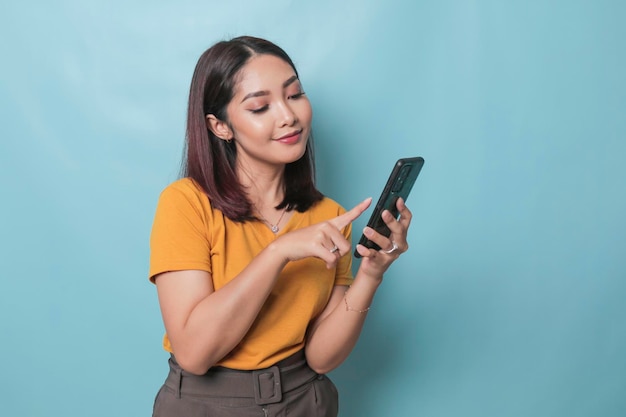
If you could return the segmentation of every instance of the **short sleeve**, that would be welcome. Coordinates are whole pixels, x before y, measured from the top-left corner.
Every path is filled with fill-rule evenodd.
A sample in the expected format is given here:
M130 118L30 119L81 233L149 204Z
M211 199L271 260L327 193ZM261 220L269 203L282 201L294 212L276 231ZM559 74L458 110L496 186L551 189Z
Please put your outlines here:
M211 248L207 225L208 221L206 210L203 209L198 193L193 192L190 187L181 187L179 183L174 183L166 188L161 194L157 206L150 239L150 256L149 279L154 282L155 277L161 273L171 271L196 269L211 272L210 252Z

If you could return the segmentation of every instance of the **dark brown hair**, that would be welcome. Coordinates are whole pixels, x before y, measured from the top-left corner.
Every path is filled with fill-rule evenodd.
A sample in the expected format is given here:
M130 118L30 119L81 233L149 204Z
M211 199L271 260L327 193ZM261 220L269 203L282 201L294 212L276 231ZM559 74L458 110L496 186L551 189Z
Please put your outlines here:
M233 97L238 73L252 56L262 54L273 55L285 61L297 72L294 64L284 50L267 40L246 36L218 42L202 54L196 66L191 83L188 107L185 150L186 156L183 160L181 176L191 178L202 188L209 198L213 207L222 211L229 219L240 222L256 219L253 214L252 206L243 187L239 181L235 170L236 148L234 142L230 143L215 136L206 123L206 115L211 114L223 121L229 121L225 109ZM297 161L287 164L284 171L285 189L284 199L276 208L294 209L300 212L304 212L324 196L315 188L315 168L312 138L309 138L304 155Z

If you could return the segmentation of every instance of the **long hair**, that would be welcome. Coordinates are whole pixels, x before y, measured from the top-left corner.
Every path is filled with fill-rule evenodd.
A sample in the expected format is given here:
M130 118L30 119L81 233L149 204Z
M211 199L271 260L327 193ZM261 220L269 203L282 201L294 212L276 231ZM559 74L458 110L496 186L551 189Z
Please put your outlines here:
M209 198L213 207L218 209L231 220L240 222L257 219L253 214L253 207L235 171L236 155L236 146L215 136L206 123L206 115L211 114L223 121L228 121L226 109L233 96L238 73L253 56L263 54L273 55L285 61L297 72L294 64L284 50L267 40L246 36L218 42L202 54L195 68L191 84L188 106L185 149L181 175L190 178L200 186ZM315 186L315 165L312 138L308 139L304 155L300 159L286 165L284 172L285 194L283 201L276 207L303 212L324 197Z

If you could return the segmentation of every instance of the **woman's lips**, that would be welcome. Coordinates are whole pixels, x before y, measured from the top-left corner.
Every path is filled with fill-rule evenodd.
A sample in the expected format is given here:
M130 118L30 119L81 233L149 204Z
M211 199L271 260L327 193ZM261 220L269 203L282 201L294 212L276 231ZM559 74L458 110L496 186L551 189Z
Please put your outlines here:
M288 134L277 139L276 140L284 144L293 144L298 142L300 138L302 131L300 130Z

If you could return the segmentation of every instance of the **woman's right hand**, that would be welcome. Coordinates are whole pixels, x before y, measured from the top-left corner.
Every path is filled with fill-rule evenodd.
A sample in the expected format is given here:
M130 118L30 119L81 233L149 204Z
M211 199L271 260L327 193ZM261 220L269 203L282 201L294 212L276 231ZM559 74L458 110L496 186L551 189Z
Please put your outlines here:
M276 251L282 256L285 262L294 261L309 257L315 257L324 261L329 269L334 267L342 256L351 250L351 243L344 237L342 230L360 216L370 206L372 199L368 198L348 211L332 219L301 229L287 233L279 238L267 248Z

